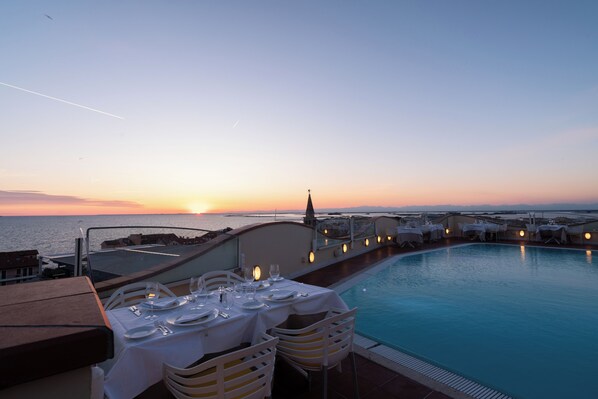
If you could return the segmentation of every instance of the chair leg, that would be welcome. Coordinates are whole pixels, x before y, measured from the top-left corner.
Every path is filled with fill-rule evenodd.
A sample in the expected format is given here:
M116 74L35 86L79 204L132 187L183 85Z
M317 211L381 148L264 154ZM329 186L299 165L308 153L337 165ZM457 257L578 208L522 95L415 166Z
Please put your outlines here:
M322 385L323 385L322 399L327 399L327 393L328 389L327 385L328 369L326 366L322 366L323 377L323 381Z
M351 359L352 367L354 382L354 398L359 399L358 381L357 376L356 363L355 359L354 352L351 352Z

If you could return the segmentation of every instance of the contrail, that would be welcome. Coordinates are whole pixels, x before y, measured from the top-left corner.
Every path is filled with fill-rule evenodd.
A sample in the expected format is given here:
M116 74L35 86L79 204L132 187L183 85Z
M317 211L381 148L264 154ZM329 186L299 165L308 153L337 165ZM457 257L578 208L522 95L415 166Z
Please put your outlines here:
M99 113L116 118L124 120L125 118L99 110L95 109L82 105L71 102L58 98L50 96L40 93L12 85L6 83L0 82L0 84L9 87L29 93L33 94L61 102Z

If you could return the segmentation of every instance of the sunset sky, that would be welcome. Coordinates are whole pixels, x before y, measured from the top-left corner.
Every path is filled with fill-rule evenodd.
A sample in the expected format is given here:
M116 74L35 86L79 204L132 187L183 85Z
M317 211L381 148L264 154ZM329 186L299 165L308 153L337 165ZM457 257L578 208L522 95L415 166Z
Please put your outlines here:
M5 0L0 3L0 215L38 215L304 210L310 188L316 209L361 206L598 203L598 1L121 1L81 2Z

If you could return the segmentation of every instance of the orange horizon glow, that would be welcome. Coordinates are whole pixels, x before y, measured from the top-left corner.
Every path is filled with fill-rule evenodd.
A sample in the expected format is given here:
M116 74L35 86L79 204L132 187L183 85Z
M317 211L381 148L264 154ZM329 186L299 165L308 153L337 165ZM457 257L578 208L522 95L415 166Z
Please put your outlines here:
M206 202L197 202L184 206L169 206L165 204L140 205L135 207L117 206L78 205L53 203L20 204L0 204L0 216L81 216L104 215L130 215L153 214L198 214L249 213L296 212L301 213L305 211L307 196L301 200L297 200L277 203L266 201L262 202L255 200L242 204L225 202L224 206L210 205ZM382 201L372 204L375 201L341 200L335 200L331 198L325 198L318 200L317 196L312 196L315 210L321 209L325 210L364 207L379 207L388 208L442 206L462 206L466 207L479 206L494 206L498 208L503 206L526 205L531 202L515 201L495 203L465 201L461 202L450 201L437 201L421 202L425 205L416 205L405 203L392 203L388 201ZM598 201L594 200L582 201L569 200L565 201L538 201L530 204L540 206L557 203L570 203L575 204L594 203Z

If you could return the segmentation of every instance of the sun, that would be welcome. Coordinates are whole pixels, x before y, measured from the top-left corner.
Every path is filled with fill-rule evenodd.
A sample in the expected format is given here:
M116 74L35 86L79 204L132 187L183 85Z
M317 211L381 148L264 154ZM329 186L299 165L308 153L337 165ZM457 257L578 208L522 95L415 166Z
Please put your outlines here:
M207 204L197 203L193 203L188 206L189 211L194 214L200 214L205 213L209 211L209 207Z

